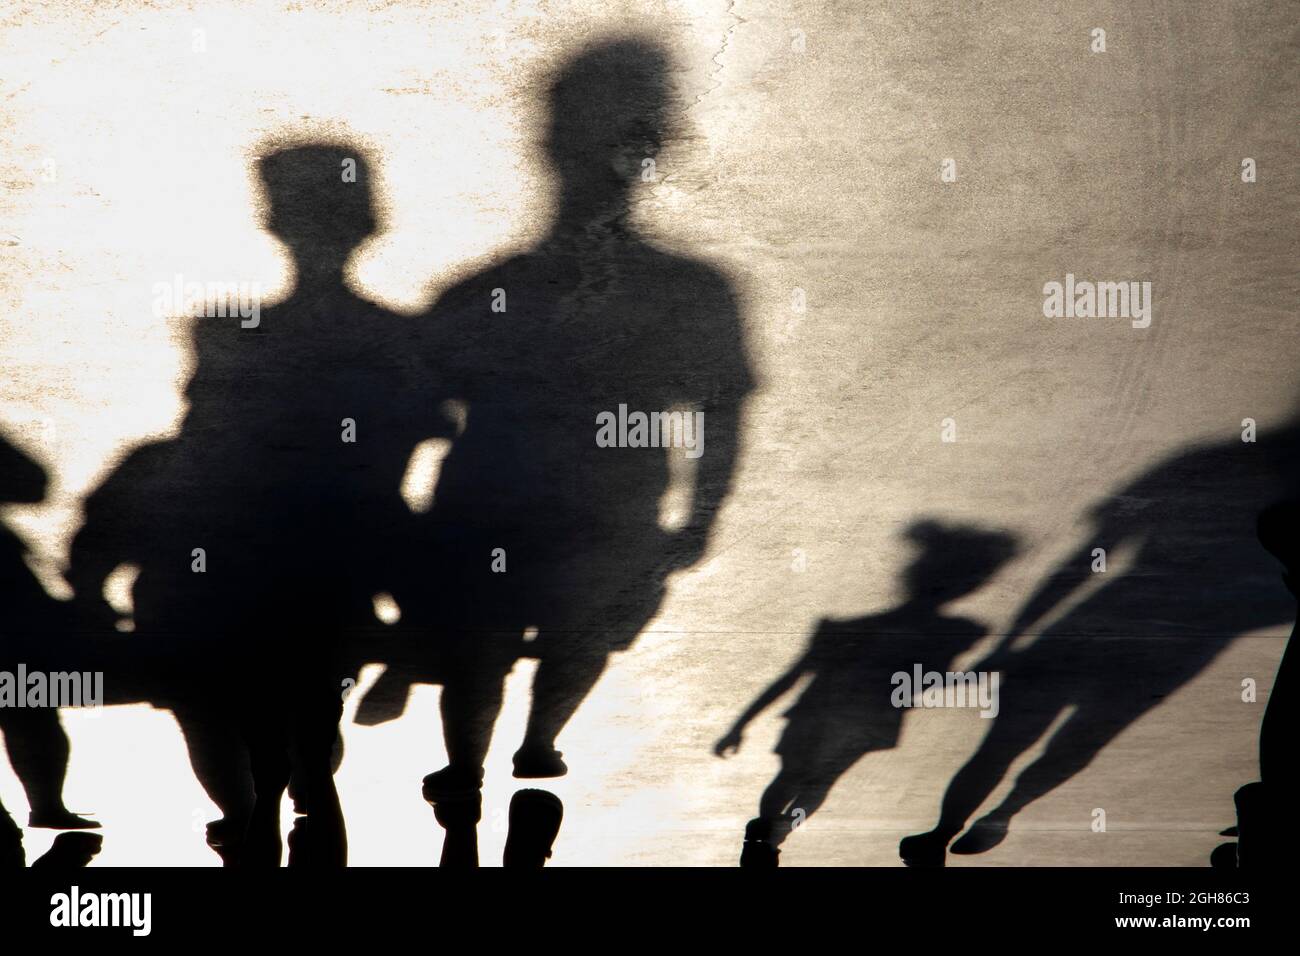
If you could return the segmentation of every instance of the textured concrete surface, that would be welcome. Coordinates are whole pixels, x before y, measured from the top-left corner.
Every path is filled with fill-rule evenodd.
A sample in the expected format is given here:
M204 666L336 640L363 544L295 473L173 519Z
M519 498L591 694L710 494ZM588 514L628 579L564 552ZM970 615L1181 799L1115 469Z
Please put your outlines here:
M152 316L151 287L177 274L259 281L271 298L285 283L284 259L260 225L248 159L268 135L322 131L354 137L380 158L387 230L354 263L356 286L395 310L414 313L491 251L525 245L545 228L550 179L538 156L539 96L550 64L589 41L615 33L646 33L675 51L686 133L664 151L638 205L638 220L666 247L709 260L737 285L759 387L747 410L740 472L704 564L675 577L660 617L612 667L560 741L573 772L555 788L568 809L554 864L731 864L768 779L788 697L755 721L738 756L720 761L710 748L746 704L799 657L818 619L879 613L899 598L903 529L923 515L1010 530L1026 547L1020 557L956 609L999 634L1056 561L1089 543L1088 508L1195 443L1238 443L1244 417L1274 429L1296 414L1297 23L1294 4L833 2L400 3L177 5L6 2L0 17L0 361L0 428L45 464L56 482L45 505L5 510L52 593L83 495L130 446L175 427L190 359L185 325ZM953 864L1203 864L1232 819L1232 790L1256 776L1254 737L1289 621L1238 640L1111 742L1088 767L1017 816L1003 845ZM210 813L170 717L140 705L66 716L73 749L66 801L105 823L102 864L214 864L200 827ZM916 711L906 715L898 747L864 756L784 849L785 865L893 865L898 837L930 826L944 788L986 729L973 711ZM434 688L419 689L402 720L370 728L345 722L347 755L338 776L355 864L429 865L440 838L419 795L419 777L441 764ZM1151 281L1154 321L1043 318L1042 286L1065 277ZM510 764L527 705L528 665L513 674L488 773L482 857L499 859ZM22 809L21 789L0 767L0 799ZM1240 702L1245 677L1259 681L1259 702ZM1107 833L1089 830L1096 807L1107 810ZM1257 182L1241 182L1245 157L1257 163ZM1096 27L1106 30L1106 52L1089 50ZM1096 667L1124 668L1099 646ZM29 830L29 856L50 838ZM940 440L950 417L958 440Z

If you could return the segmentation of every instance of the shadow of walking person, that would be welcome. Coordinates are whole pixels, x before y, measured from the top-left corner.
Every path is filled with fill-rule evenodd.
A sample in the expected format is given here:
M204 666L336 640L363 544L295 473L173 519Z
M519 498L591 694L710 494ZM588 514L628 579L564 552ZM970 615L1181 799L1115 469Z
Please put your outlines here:
M812 680L786 714L787 726L776 748L782 767L761 796L758 816L747 824L741 866L776 867L781 846L792 831L820 808L837 780L868 752L896 747L906 706L912 706L911 693L901 700L899 674L910 679L914 671L946 673L952 661L986 635L986 628L972 620L944 613L942 608L982 587L1016 551L1016 538L1004 532L924 521L911 525L904 537L920 550L904 574L906 597L899 606L881 613L847 620L822 620L802 657L752 702L714 747L719 757L740 749L744 727L807 676Z
M1297 628L1293 628L1277 670L1260 729L1259 742L1259 780L1239 787L1234 796L1238 825L1220 835L1237 835L1237 842L1220 845L1211 854L1211 866L1248 869L1281 868L1287 864L1287 833L1291 812L1287 779L1295 727L1296 639ZM1294 497L1264 509L1258 520L1258 535L1261 543L1282 565L1284 582L1292 595L1300 597L1300 498Z
M29 688L18 684L18 664L35 671L59 669L70 654L74 619L67 605L51 597L25 564L26 547L9 528L0 522L0 672L0 725L8 758L25 791L29 806L29 827L71 830L98 827L98 823L67 810L62 794L70 747L55 706L29 706L26 699ZM45 499L47 480L44 469L0 435L0 504L37 504ZM0 804L0 858L23 865L22 832Z
M353 252L377 229L369 162L348 144L310 143L273 149L257 165L266 196L267 228L286 246L296 280L287 297L246 319L210 317L197 321L195 371L186 390L189 408L176 439L139 449L90 499L69 576L78 592L94 599L111 569L125 562L140 566L134 596L137 637L163 665L155 698L174 708L186 737L195 771L224 815L209 828L209 841L228 862L277 867L282 855L280 803L287 788L299 816L289 836L289 865L334 866L346 861L346 836L333 773L344 687L357 640L379 627L372 604L400 563L410 515L399 492L412 447L438 433L414 360L418 325L354 294L344 275Z
M563 64L550 88L546 153L559 181L557 212L542 242L455 286L431 310L438 348L428 354L444 398L462 402L467 417L446 458L419 538L428 556L397 600L418 627L441 636L444 680L441 706L449 766L425 778L424 796L445 811L452 800L478 804L483 764L500 705L504 677L521 653L538 658L525 737L513 758L516 778L556 778L568 770L555 740L601 676L612 652L627 648L659 609L669 573L698 563L735 471L743 400L752 386L736 299L728 282L713 266L661 250L638 231L631 212L642 167L673 133L669 58L656 44L623 38L589 47ZM660 523L661 502L672 489L690 489L676 524Z
M1083 770L1116 736L1198 674L1242 632L1292 622L1295 602L1279 582L1275 566L1255 537L1256 514L1297 487L1300 476L1300 422L1293 421L1276 430L1259 434L1257 442L1232 441L1197 447L1166 460L1095 508L1091 540L1047 578L1022 608L1003 643L978 668L1004 671L1002 710L978 749L954 777L944 796L939 821L933 831L903 838L899 855L910 865L943 865L947 847L1003 779L1014 760L1030 749L1060 717L1071 711L1047 741L1043 753L1019 774L1008 794L951 847L955 854L979 854L1001 843L1015 814ZM1130 567L1108 571L1100 588L1069 604L1096 569L1098 546L1113 554L1132 548ZM1012 646L1054 612L1060 614L1023 650Z
M207 842L227 865L237 865L254 800L246 746L230 699L233 647L220 625L221 586L195 570L194 544L204 542L208 549L215 545L214 524L222 513L233 522L233 502L222 502L219 490L194 469L200 463L191 436L149 443L133 449L89 495L83 504L83 521L71 544L66 577L74 590L82 619L100 630L91 652L106 671L107 704L147 703L172 712L180 728L196 778L221 814L206 827ZM108 603L105 584L120 570L132 571L129 608L120 609Z

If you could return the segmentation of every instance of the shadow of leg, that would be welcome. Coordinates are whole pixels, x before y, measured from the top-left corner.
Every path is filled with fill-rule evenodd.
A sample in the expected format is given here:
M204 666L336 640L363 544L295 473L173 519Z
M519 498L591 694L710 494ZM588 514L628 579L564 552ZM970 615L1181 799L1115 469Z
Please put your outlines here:
M10 761L24 788L30 805L29 827L70 830L98 828L98 823L67 810L63 803L62 791L69 755L69 744L60 722L58 711L50 708L0 708L0 724L3 728Z
M909 866L944 866L948 843L964 829L970 817L997 787L1014 761L1037 741L1061 711L1048 708L1016 711L1004 708L978 749L954 777L945 793L938 824L930 832L904 837L899 846L900 858Z
M1053 734L1042 755L1020 773L1011 791L999 805L979 820L950 848L953 854L972 855L986 852L1003 842L1013 817L1031 803L1069 780L1088 766L1096 755L1122 730L1137 719L1145 707L1120 712L1110 709L1100 714L1093 708L1080 708Z

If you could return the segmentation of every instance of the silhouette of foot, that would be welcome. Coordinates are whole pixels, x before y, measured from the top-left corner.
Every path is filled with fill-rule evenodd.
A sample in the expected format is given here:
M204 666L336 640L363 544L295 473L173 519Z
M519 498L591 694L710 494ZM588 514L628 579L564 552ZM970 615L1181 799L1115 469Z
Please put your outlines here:
M899 856L906 865L917 867L941 867L945 865L946 859L947 839L933 831L906 837L899 842Z
M238 866L247 824L225 818L222 818L209 823L206 828L206 843L222 860L224 867Z
M567 766L562 758L562 753L552 747L531 745L527 744L514 754L514 777L520 779L540 779L561 777L567 774Z
M773 821L759 816L747 823L739 866L743 868L770 869L778 868L779 850L771 841L774 830Z
M1238 868L1237 851L1237 845L1235 841L1221 844L1212 851L1210 859L1210 867L1217 869L1234 869Z
M768 869L775 869L779 867L779 859L780 851L770 843L760 840L746 840L743 844L739 865L743 868Z
M973 855L983 853L994 848L1004 841L1009 830L1005 821L991 817L984 817L978 821L950 847L951 852L958 855Z
M91 819L73 813L61 807L37 811L33 810L29 815L29 827L36 828L66 830L83 830L100 828L101 824Z
M59 870L83 868L102 850L103 835L81 832L59 834L48 851L32 863L31 869Z
M315 815L300 815L295 818L286 840L288 851L287 866L293 868L312 868L319 869L346 867L346 842L343 836L341 819L331 819L327 813Z
M512 799L509 810L509 830L503 856L503 866L533 869L541 869L552 854L552 847L559 831L563 816L563 804L557 796L545 790L528 789L517 792Z
M481 790L483 782L483 767L470 768L458 765L450 765L423 778L422 792L425 800L432 804L450 800L465 800L477 796Z

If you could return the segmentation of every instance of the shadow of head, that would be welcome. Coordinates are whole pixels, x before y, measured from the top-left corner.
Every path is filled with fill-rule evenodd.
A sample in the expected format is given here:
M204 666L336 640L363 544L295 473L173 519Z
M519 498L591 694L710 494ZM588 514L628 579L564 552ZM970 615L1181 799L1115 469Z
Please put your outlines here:
M976 526L944 523L936 520L921 520L910 525L904 533L904 538L918 548L919 552L904 572L903 579L910 600L937 606L951 602L975 591L989 581L998 570L1018 552L1017 537L1006 532L980 528Z
M341 270L352 251L378 229L372 190L370 165L359 149L336 143L319 143L282 148L261 157L256 165L266 198L266 228L286 245L299 269L319 273Z
M549 90L549 122L545 144L546 154L564 183L600 197L623 194L640 176L646 159L653 159L673 132L674 98L670 75L673 63L665 50L654 42L638 38L619 38L589 47L563 63Z

